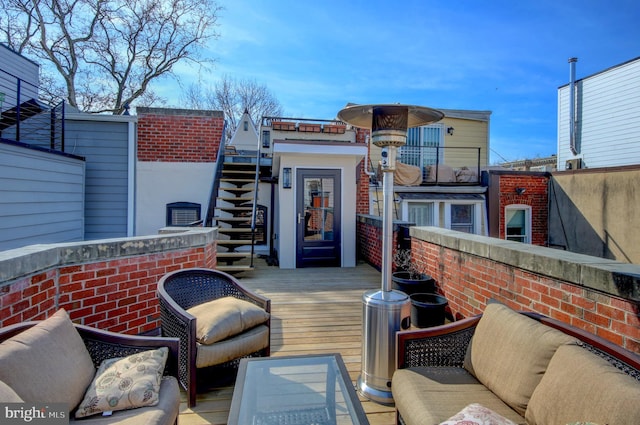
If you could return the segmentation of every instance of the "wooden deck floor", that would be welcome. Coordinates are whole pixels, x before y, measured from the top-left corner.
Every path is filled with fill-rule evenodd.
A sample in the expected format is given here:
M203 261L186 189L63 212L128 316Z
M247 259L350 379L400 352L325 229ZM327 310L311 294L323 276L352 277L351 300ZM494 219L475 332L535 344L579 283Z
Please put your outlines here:
M380 288L380 273L369 265L361 264L354 268L317 268L286 270L268 266L261 260L256 261L256 270L240 278L240 283L272 300L272 323L271 356L278 356L340 352L353 382L361 372L362 294L367 290ZM185 402L181 404L179 425L214 424L226 424L234 386L228 386L215 389L207 393L199 394L197 404L193 409L188 409ZM395 409L360 398L371 425L390 425L395 423Z

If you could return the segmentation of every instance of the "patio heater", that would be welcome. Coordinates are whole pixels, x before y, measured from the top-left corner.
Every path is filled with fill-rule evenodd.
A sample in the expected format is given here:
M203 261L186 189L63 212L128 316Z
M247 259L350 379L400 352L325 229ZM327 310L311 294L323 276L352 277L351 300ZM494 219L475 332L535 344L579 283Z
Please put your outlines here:
M393 198L394 175L396 164L397 148L405 145L407 129L438 121L445 116L439 111L425 107L395 104L384 104L380 105L352 105L341 110L338 114L339 119L356 127L371 129L371 139L373 144L382 148L381 168L383 173L383 204L382 269L382 285L381 290L366 291L363 295L362 367L357 383L359 392L368 399L385 404L392 404L391 379L396 367L395 333L410 326L410 298L403 292L391 289L393 240Z

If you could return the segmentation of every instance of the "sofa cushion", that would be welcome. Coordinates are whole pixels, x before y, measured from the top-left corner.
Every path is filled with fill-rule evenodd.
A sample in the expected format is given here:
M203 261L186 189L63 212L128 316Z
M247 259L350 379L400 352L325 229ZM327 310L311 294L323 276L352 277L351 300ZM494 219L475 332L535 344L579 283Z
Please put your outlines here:
M20 403L24 402L12 388L2 381L0 381L0 402L7 403Z
M602 358L580 346L573 345L560 347L551 360L546 372L531 398L525 417L533 425L542 425L563 424L584 421L602 424L637 425L640 420L640 382L621 371Z
M502 304L492 303L487 306L479 322L467 352L464 365L475 377L520 414L524 415L530 397L545 372L550 359L560 345L571 343L577 341L569 336L510 309Z
M158 403L161 380L168 355L168 350L165 346L158 349L141 352L125 357L108 359L103 361L98 370L75 414L76 419L109 411L116 411L154 405Z
M206 344L212 344L243 332L265 322L269 319L269 314L265 310L250 302L229 296L210 301L193 307L186 310L196 318L196 336L199 343Z
M416 368L400 369L395 372L392 379L392 392L396 408L407 425L422 424L437 424L460 412L466 406L473 403L479 403L518 424L525 424L524 418L513 410L464 369L453 367L414 367Z
M483 406L477 403L474 403L467 406L454 416L438 425L516 425L514 422Z
M260 325L241 334L217 343L208 345L197 343L196 366L198 368L217 365L253 353L262 349L269 345L269 328L264 325Z
M71 411L81 401L87 387L92 380L95 373L95 369L89 353L65 310L61 309L49 318L18 334L0 344L0 379L12 388L27 403L66 403Z
M84 423L94 425L112 425L117 423L119 425L175 425L179 413L180 397L180 388L177 380L173 377L164 377L160 385L159 400L155 406L150 406L114 412L112 416L93 416L88 419L82 418L77 420L73 417L69 418L71 423Z

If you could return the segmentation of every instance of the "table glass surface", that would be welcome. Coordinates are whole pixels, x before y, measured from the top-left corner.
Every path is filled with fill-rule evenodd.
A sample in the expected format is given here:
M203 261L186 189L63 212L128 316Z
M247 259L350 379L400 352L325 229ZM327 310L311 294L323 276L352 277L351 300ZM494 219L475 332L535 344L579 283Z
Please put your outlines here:
M340 355L326 355L324 356L296 356L247 359L241 362L233 397L229 423L260 425L283 424L289 425L298 424L310 425L331 424L369 424L351 382Z

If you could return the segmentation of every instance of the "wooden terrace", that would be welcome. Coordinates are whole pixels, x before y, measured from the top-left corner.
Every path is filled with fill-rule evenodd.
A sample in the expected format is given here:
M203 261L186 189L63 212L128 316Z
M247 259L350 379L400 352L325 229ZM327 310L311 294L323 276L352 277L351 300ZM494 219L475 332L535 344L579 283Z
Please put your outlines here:
M354 268L311 268L288 270L267 266L263 260L256 260L256 270L240 278L241 284L254 291L271 299L272 315L271 356L300 355L340 352L354 384L360 372L361 362L362 309L362 296L365 291L380 288L381 273L363 262ZM209 424L226 424L234 386L224 386L198 395L197 405L192 409L188 409L184 392L180 411L179 424L184 425ZM395 412L393 408L360 398L371 425L390 425L395 423Z

